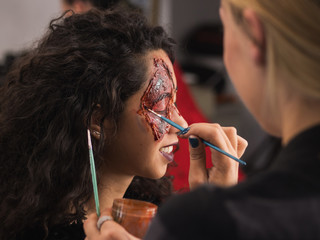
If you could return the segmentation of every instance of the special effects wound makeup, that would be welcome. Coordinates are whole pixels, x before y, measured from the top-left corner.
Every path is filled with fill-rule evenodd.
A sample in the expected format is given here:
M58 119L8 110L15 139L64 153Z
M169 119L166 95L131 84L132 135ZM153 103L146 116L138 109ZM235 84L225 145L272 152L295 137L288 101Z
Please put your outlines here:
M244 165L247 163L242 160L235 157L221 149L206 141L202 139L200 140L206 145L227 156L240 163ZM184 128L172 121L166 118L150 109L146 109L150 112L154 114L160 118L164 121L181 131L182 131L186 128Z
M99 204L98 191L96 175L94 159L92 146L91 137L89 129L87 129L88 143L89 152L90 166L92 178L93 189L94 193L94 197L96 208L97 216L100 217L100 208Z
M163 59L153 58L153 74L148 86L143 95L141 99L141 107L138 112L138 114L144 116L147 122L150 126L152 130L154 136L154 140L156 141L163 138L164 134L168 132L170 125L160 119L154 115L149 113L146 109L151 109L155 111L161 111L166 117L170 119L171 112L169 108L173 103L173 98L175 90L173 78L168 66Z

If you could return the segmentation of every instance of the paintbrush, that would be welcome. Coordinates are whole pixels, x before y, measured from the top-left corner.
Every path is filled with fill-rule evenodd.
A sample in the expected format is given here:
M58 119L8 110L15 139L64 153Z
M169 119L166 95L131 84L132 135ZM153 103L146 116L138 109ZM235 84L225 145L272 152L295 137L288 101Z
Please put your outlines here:
M247 163L242 160L235 157L221 149L214 145L200 138L203 143L208 146L223 154L240 163L244 165L247 165L245 164ZM183 131L185 128L182 127L176 123L157 113L150 109L147 109L147 110L155 115L172 126L176 128L181 131Z
M100 208L99 204L98 191L96 175L94 159L92 145L90 131L88 128L87 131L88 145L89 151L90 167L92 178L93 189L94 193L94 197L96 208L97 216L100 217Z

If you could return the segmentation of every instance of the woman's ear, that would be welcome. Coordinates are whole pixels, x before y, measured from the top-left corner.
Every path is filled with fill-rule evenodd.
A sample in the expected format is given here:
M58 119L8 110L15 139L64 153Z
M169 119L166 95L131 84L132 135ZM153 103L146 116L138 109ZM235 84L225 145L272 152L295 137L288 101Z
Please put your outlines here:
M246 24L246 29L251 39L250 49L250 53L254 62L259 65L263 65L265 64L266 56L266 51L265 53L266 47L266 41L264 28L262 23L258 15L251 9L244 9L243 13L243 17L244 21Z
M96 140L100 140L101 136L101 130L102 132L101 126L100 128L102 118L101 111L101 107L99 104L95 106L91 116L90 123L90 129L89 129L92 135Z
M91 117L89 127L89 129L92 135L96 140L100 140L103 131L105 137L113 133L114 127L115 127L114 122L106 118L104 118L104 115L101 110L101 105L97 104L94 108Z

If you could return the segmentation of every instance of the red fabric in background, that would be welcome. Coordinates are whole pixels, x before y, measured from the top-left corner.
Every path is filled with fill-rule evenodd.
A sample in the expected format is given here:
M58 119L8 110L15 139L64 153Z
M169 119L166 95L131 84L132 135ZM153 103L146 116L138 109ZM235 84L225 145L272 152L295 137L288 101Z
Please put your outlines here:
M192 123L208 122L205 116L201 113L199 109L196 105L190 92L189 88L183 80L183 76L180 67L175 62L174 69L177 81L178 89L176 102L179 110L181 114L185 119L189 125L194 124ZM175 157L175 165L170 165L168 168L167 174L173 177L173 184L174 190L179 192L184 192L189 190L188 178L189 166L189 145L187 139L180 139L180 149L176 152ZM206 148L207 158L207 168L212 166L209 148ZM244 174L239 170L239 182L244 178Z

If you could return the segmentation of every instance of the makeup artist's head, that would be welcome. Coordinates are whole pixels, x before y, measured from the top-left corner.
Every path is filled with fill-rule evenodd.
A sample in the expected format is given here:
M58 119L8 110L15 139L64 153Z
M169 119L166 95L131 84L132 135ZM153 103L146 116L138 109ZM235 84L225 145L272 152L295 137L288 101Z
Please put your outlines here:
M320 94L320 83L319 79L320 73L319 24L319 1L311 0L276 1L252 0L222 0L220 12L224 27L224 60L230 76L241 97L249 109L264 128L269 132L275 135L282 136L283 132L284 115L293 114L297 106L304 102L310 106L315 104L319 106Z
M152 117L148 117L142 103L142 98L152 110L161 112L179 124L185 126L185 122L174 106L177 85L172 68L174 44L161 27L150 27L141 15L118 10L102 12L98 10L92 10L86 13L51 21L49 32L29 54L20 60L8 77L6 85L1 95L0 136L1 165L0 190L1 202L0 221L7 223L1 227L9 235L26 227L36 225L50 225L63 221L70 222L84 218L84 206L92 195L92 187L89 163L86 129L91 131L98 178L98 185L105 174L112 172L129 176L137 175L145 177L158 178L164 175L167 165L171 160L172 146L177 144L176 129L152 125Z

